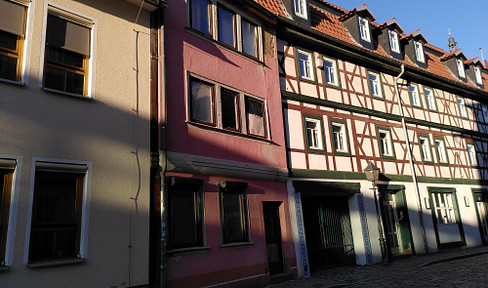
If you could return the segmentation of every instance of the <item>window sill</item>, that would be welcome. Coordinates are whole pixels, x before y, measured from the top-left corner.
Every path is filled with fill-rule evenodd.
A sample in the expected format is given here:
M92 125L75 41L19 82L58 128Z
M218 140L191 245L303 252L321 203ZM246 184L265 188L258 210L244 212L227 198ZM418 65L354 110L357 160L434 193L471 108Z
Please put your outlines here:
M236 243L221 244L220 247L222 249L241 248L250 246L254 246L254 242L234 242Z
M245 134L236 130L224 129L213 126L206 124L201 123L192 121L185 121L188 125L197 127L214 131L226 134L233 135L246 138L252 139L260 141L267 142L271 144L276 144L271 140L263 137L251 135L249 134Z
M85 96L77 94L66 92L61 91L53 89L42 87L41 89L47 92L49 92L55 94L63 95L77 98L85 100L93 100L93 98L88 96Z
M203 247L193 247L187 248L175 249L167 250L166 253L170 256L177 256L193 254L198 254L205 253L211 248L206 246L205 246Z
M216 40L212 38L212 36L206 34L194 29L194 28L189 27L185 27L185 30L190 33L202 39L210 42L228 51L236 54L255 62L261 65L265 65L264 60L260 60L259 58L240 51L235 48L224 43Z
M52 266L66 265L75 264L80 264L84 262L86 260L82 259L63 259L61 260L44 261L40 262L32 263L27 264L27 267L30 268L40 268Z
M0 82L14 85L19 86L25 86L25 83L18 81L16 81L5 79L0 78Z

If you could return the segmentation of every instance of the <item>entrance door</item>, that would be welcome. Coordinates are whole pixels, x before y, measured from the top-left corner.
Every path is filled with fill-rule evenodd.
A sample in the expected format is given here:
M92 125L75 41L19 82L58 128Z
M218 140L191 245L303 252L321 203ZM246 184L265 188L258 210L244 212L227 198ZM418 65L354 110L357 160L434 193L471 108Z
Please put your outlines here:
M283 266L282 247L281 229L279 213L279 208L282 202L263 202L263 210L265 229L265 234L267 251L268 265L270 274L272 275L284 272Z
M412 254L412 244L410 232L410 225L403 187L399 187L396 189L382 189L381 206L384 230L386 240L389 251L389 256L391 257L403 254Z
M487 198L486 191L484 192L475 192L474 194L474 198L475 200L477 213L480 232L483 243L486 244L488 243L488 203Z
M355 264L355 258L352 234L349 213L348 200L348 196L320 196L304 195L302 198L302 205L307 247L310 270L317 270L324 267L351 264Z

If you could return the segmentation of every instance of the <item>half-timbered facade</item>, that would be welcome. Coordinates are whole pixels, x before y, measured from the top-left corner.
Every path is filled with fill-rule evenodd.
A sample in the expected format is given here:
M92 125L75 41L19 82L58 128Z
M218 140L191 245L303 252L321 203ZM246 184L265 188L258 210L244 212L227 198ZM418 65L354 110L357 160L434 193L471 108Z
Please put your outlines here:
M448 247L480 245L486 241L486 191L488 180L487 89L487 74L478 58L468 59L459 51L448 52L431 45L419 30L406 34L394 18L382 24L375 23L373 13L364 5L348 11L324 1L307 1L307 23L294 21L296 11L287 11L297 0L281 6L275 0L261 5L278 15L278 60L286 137L288 167L291 171L288 185L294 232L298 234L295 242L300 273L307 275L311 269L346 263L365 264L379 262L388 257L407 254L431 252ZM380 169L381 175L375 183L367 182L364 171L370 162Z

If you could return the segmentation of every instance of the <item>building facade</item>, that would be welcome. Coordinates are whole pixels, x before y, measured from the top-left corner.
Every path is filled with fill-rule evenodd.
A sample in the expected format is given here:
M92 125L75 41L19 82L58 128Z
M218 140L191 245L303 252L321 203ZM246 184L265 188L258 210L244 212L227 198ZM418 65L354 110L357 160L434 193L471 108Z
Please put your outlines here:
M150 11L158 8L148 2L142 8L139 1L46 1L0 0L0 7L0 159L0 237L0 287L132 287L148 284L149 231L148 226L149 202L149 136L150 101L149 97L150 61Z

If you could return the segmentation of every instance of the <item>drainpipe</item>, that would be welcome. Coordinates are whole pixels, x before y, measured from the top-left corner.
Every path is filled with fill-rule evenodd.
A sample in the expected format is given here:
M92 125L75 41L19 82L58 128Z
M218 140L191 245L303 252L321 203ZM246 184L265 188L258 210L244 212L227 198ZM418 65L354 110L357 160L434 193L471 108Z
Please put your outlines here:
M415 167L414 168L413 156L410 144L407 127L404 114L403 107L398 87L398 81L402 76L404 72L404 64L402 63L401 67L401 71L399 75L395 77L395 90L397 98L397 102L399 107L400 115L406 143L409 161L411 169L412 177L414 186L418 197L417 206L419 213L419 218L421 227L421 231L424 244L424 248L427 254L429 254L429 250L426 235L424 223L423 218L423 210L421 201L421 197L420 190L418 185Z

